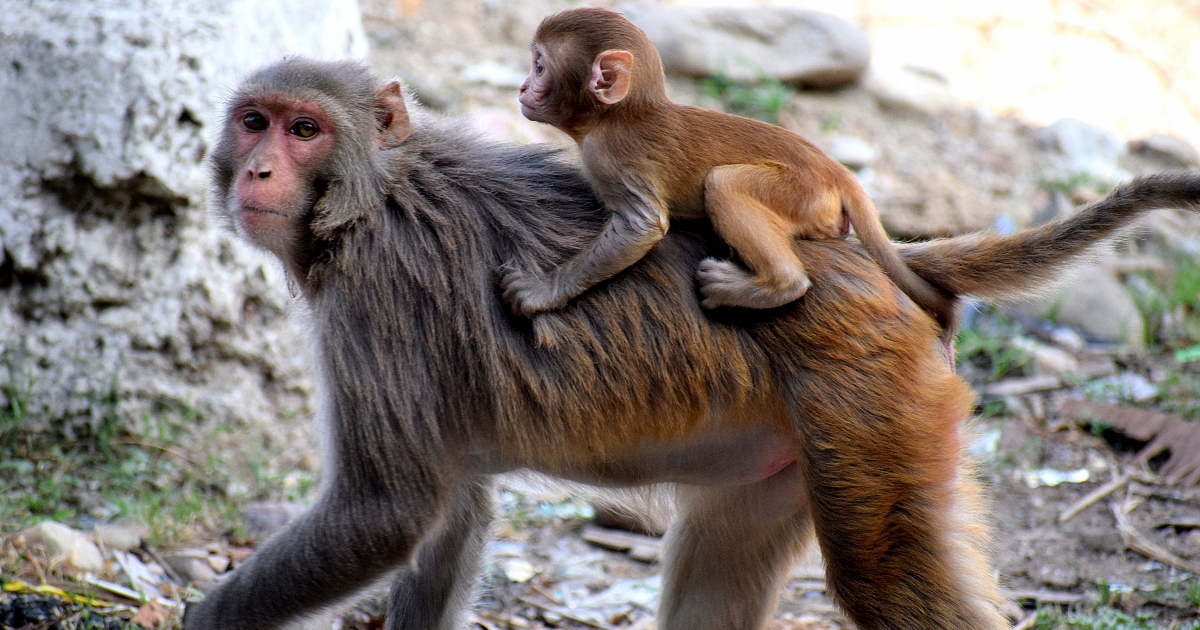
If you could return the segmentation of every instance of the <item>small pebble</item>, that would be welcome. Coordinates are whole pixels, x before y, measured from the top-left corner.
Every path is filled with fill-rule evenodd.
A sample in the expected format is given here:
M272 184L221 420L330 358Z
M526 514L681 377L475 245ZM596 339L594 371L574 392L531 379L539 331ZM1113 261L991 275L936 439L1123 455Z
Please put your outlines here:
M828 152L830 157L849 168L856 170L870 166L878 157L877 151L870 145L861 139L843 136L834 139Z

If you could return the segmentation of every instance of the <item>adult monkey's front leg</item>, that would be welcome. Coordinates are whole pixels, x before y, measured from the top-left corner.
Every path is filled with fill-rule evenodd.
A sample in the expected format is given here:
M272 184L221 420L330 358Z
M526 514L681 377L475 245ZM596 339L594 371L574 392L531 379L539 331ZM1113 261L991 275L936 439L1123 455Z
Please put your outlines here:
M269 539L252 557L221 582L200 603L189 605L184 625L187 630L264 630L283 626L289 620L340 600L405 562L437 518L446 491L438 488L414 488L403 497L372 495L353 483L353 475L329 471L335 480L309 510Z

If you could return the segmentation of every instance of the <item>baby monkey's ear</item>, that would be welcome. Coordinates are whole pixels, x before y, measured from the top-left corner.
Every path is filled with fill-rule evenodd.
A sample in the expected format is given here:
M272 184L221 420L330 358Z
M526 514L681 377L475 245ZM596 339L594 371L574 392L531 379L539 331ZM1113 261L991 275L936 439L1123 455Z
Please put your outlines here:
M619 102L625 98L630 90L632 77L633 56L630 52L622 50L610 50L599 53L593 63L589 89L596 99L605 104L611 105Z

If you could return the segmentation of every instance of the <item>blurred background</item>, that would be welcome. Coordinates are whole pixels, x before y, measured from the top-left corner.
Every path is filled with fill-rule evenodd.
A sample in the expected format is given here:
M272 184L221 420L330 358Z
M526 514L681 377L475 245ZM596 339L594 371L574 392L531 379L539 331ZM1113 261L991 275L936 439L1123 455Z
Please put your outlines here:
M515 93L528 68L530 39L542 17L582 3L565 0L40 0L9 4L0 17L0 303L0 628L177 628L179 603L253 553L255 546L310 502L320 476L304 309L277 261L241 242L209 215L205 158L219 128L221 105L241 76L285 54L364 59L381 75L400 77L429 115L457 117L486 137L575 148L560 132L521 118ZM1200 3L1194 0L631 2L601 0L597 5L623 11L650 34L665 59L673 99L765 120L802 134L852 170L877 203L888 231L898 240L920 240L984 230L1007 232L1059 219L1138 174L1200 167ZM1200 341L1200 221L1192 215L1160 210L1040 296L1004 304L973 303L958 341L959 371L979 392L970 448L993 503L996 566L1013 622L1023 628L1198 628L1200 622ZM502 517L470 628L652 628L662 530L670 502L603 498L523 477L501 484ZM825 592L819 553L797 563L772 629L845 627ZM304 627L382 628L380 593L368 593Z

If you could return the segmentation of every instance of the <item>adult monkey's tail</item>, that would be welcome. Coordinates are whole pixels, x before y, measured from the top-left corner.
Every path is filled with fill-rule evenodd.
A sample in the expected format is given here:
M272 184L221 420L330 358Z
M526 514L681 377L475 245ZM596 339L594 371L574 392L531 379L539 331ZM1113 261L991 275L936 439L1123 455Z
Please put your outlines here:
M1162 208L1200 211L1200 172L1172 172L1138 178L1117 188L1104 198L1085 207L1069 217L1052 223L1025 229L1007 236L990 233L972 234L915 244L899 245L901 255L910 268L923 278L957 296L970 295L985 298L1013 297L1037 289L1056 278L1064 265L1069 264L1145 212Z

